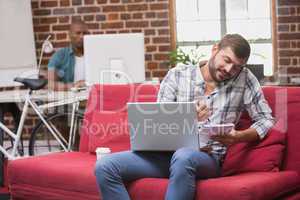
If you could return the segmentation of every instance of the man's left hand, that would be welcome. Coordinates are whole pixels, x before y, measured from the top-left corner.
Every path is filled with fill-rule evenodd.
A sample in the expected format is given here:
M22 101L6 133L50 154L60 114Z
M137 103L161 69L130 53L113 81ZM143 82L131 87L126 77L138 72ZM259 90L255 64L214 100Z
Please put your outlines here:
M76 82L75 82L73 86L74 87L76 88L85 87L86 85L84 80L80 80Z
M230 146L231 145L239 142L238 135L238 131L237 131L233 129L227 134L223 134L211 136L211 139L219 142L227 146Z

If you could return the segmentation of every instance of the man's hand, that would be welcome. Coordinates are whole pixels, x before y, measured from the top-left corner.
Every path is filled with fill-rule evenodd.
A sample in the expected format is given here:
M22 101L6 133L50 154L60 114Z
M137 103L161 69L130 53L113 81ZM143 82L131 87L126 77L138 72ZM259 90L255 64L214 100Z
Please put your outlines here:
M85 87L85 81L83 80L78 81L75 83L65 83L58 80L58 78L57 74L55 70L48 70L48 87L50 90L57 91L68 91L72 88L75 87Z
M239 142L239 135L237 130L233 129L229 132L231 133L225 134L215 135L211 136L211 139L219 142L227 146L234 144Z
M199 122L204 121L209 118L210 114L209 109L205 103L204 101L197 101L196 103L197 117Z
M80 80L76 82L75 82L73 86L74 87L76 88L85 87L86 85L84 80Z
M225 145L230 145L241 142L252 142L259 141L259 136L255 128L249 128L248 129L236 131L237 130L232 129L231 132L225 135L224 134L220 135L211 136L211 139L219 142Z
M202 146L199 150L208 154L210 154L212 152L213 148L209 145L203 147Z

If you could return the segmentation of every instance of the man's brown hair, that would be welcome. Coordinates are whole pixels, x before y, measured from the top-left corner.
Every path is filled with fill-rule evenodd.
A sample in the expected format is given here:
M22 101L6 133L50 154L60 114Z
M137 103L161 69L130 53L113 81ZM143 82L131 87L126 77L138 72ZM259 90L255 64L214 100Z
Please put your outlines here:
M228 34L224 36L219 43L218 46L220 50L229 47L233 52L239 59L244 59L247 61L250 55L250 50L251 52L250 46L247 40L240 35L238 34Z

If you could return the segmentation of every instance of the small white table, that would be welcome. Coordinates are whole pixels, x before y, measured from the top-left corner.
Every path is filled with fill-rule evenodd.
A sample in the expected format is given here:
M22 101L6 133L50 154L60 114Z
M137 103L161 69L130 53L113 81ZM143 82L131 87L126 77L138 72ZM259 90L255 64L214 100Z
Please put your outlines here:
M43 90L39 90L37 91L33 91L32 99L33 98L34 99L41 100L47 102L67 101L68 100L83 100L87 99L89 91L87 90L82 91L78 92L66 91L59 91ZM25 97L28 91L29 90L11 90L7 91L0 91L0 103L20 103L25 101Z

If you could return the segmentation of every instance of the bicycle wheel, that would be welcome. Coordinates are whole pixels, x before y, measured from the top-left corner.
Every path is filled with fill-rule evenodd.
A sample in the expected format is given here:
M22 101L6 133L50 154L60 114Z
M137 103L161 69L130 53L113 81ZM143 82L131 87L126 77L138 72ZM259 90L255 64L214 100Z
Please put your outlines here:
M40 120L34 128L31 134L29 142L29 155L37 155L46 154L52 152L56 152L63 151L63 149L59 143L52 134L45 124ZM46 121L50 124L52 128L58 130L62 137L63 142L66 147L68 146L70 126L71 126L71 113L56 113L46 118ZM76 138L74 143L75 144L71 146L72 150L77 150L79 146L79 133L80 129L83 119L83 115L77 112L74 119L76 123L74 123L76 129L75 134Z

